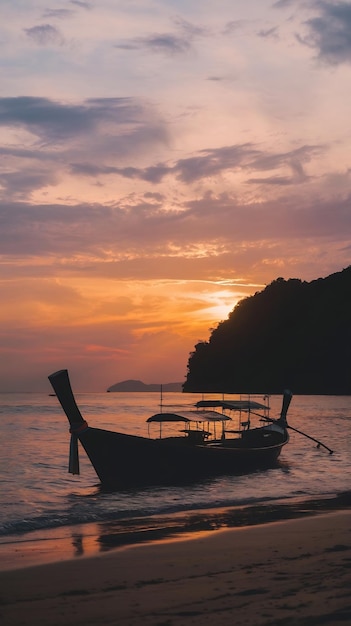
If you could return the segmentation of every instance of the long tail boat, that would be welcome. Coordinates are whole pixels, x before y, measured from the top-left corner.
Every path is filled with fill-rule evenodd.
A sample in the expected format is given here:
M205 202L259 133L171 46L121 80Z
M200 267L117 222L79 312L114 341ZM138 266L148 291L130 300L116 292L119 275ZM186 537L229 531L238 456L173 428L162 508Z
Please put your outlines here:
M288 426L286 418L292 395L290 391L284 392L280 416L276 419L270 419L268 405L251 399L243 400L201 400L195 404L193 409L170 412L160 412L147 419L148 426L157 423L157 437L139 436L90 427L81 414L73 394L67 369L52 373L48 378L70 424L71 437L69 471L79 475L78 440L83 447L103 486L109 488L124 488L135 486L189 482L205 477L227 474L241 473L257 469L270 467L276 463L283 447L289 442ZM164 437L161 429L165 423L180 423L182 433ZM239 416L239 427L231 428L234 412ZM253 417L260 419L259 426L252 426Z

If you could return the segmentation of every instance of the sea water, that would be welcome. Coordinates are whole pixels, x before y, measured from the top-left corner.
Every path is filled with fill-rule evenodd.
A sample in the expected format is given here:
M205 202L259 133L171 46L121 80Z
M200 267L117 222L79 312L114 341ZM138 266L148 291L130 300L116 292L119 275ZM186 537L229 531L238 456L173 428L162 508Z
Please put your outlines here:
M138 532L146 526L156 528L158 523L150 524L150 519L167 519L169 526L198 511L232 507L267 507L276 502L287 503L295 499L327 498L350 491L351 452L351 396L294 396L288 414L288 421L291 426L320 440L333 450L333 455L323 448L317 448L316 443L290 429L290 443L284 447L277 467L244 475L218 477L180 486L138 488L110 492L102 489L95 473L82 448L80 448L80 476L68 475L68 460L69 442L68 423L56 397L47 394L15 393L1 393L0 398L1 457L0 464L0 546L30 538L41 539L47 532L56 533L87 524L102 524L107 522L117 524L120 533ZM148 436L147 418L161 409L159 393L85 393L76 395L77 404L90 426L139 435ZM196 394L164 393L162 401L164 406L193 405L199 398ZM271 417L279 417L281 397L270 396Z

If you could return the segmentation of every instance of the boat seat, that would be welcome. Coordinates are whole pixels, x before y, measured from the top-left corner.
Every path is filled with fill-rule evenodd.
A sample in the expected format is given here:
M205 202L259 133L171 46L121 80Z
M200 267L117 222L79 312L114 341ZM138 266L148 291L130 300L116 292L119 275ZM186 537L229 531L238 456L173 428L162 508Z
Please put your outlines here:
M210 432L203 430L197 430L185 429L181 432L185 432L188 440L192 443L197 444L199 444L205 441L211 434Z

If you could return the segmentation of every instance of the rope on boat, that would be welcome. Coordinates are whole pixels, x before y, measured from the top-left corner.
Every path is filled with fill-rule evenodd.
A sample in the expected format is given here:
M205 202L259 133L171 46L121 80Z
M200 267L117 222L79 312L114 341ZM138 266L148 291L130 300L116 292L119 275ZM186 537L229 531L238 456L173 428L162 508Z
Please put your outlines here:
M70 433L73 434L78 435L85 431L88 427L88 423L84 420L83 421L76 425L74 424L72 424L69 430Z
M79 461L78 440L78 435L88 429L88 424L84 419L83 422L76 425L72 424L69 430L71 434L70 442L69 457L69 465L68 472L75 475L79 475L80 473Z

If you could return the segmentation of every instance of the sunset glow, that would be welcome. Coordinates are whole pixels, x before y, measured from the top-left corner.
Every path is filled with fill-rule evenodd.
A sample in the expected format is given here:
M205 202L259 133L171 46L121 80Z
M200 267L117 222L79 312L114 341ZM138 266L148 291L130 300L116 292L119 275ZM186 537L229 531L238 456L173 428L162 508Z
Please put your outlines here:
M189 353L229 313L241 298L251 295L279 276L310 281L343 269L351 264L350 147L351 2L249 1L209 3L160 1L130 2L64 0L55 5L44 0L12 1L0 5L2 51L0 109L1 140L0 191L0 278L1 294L0 391L42 391L48 389L47 375L56 369L69 368L76 390L102 391L117 381L136 377L147 383L184 381Z

